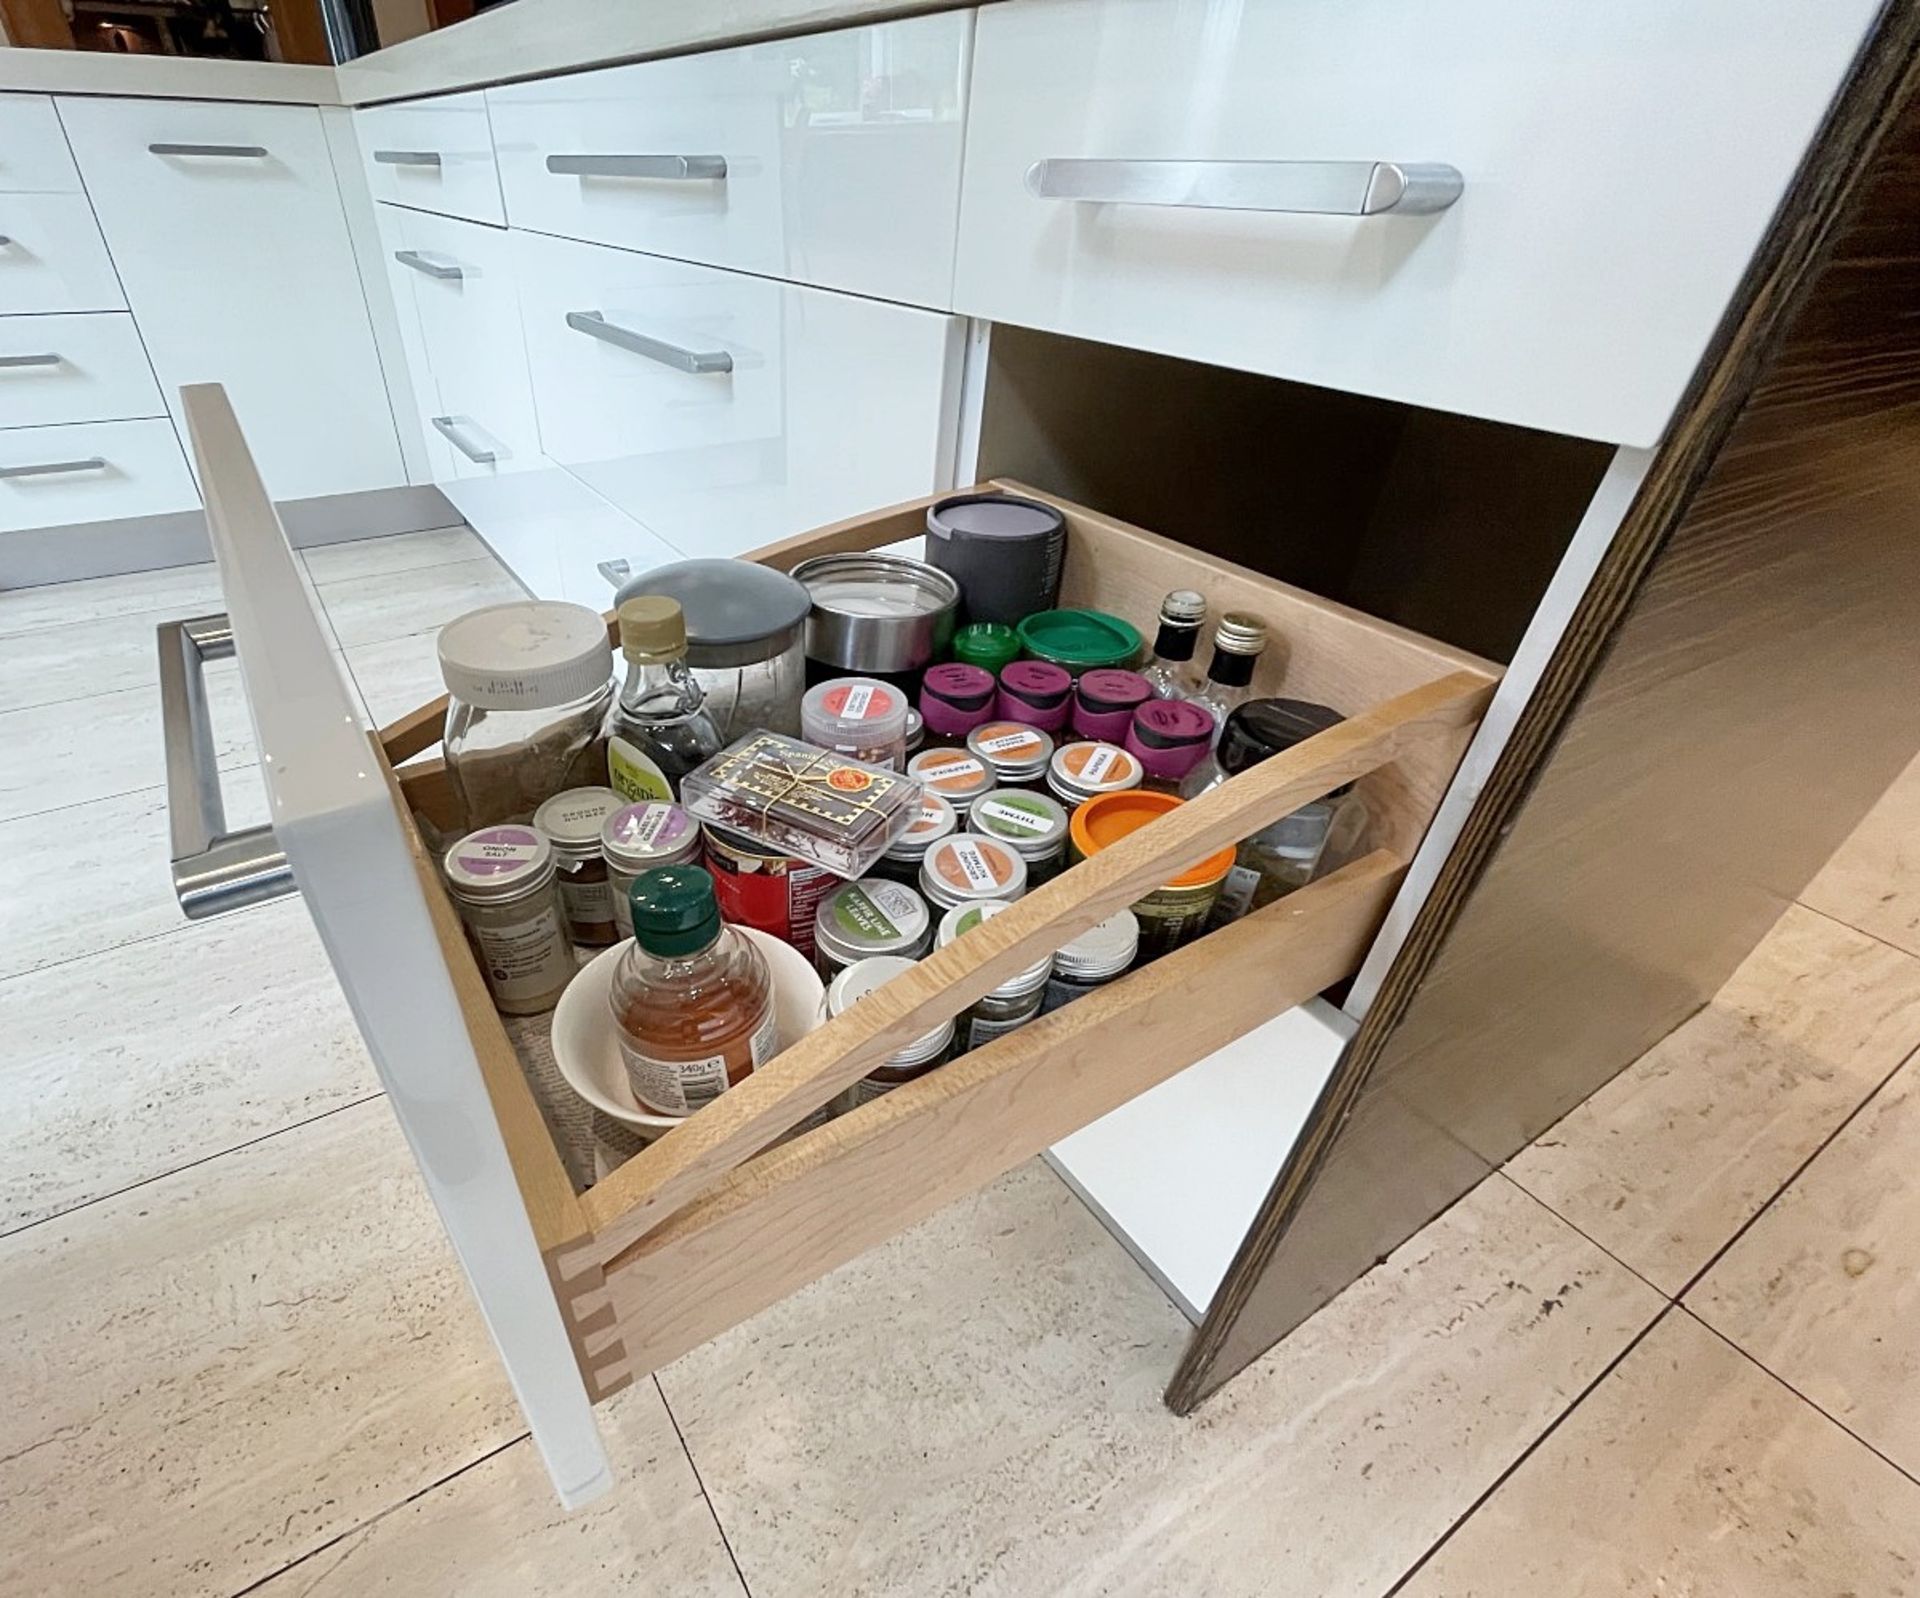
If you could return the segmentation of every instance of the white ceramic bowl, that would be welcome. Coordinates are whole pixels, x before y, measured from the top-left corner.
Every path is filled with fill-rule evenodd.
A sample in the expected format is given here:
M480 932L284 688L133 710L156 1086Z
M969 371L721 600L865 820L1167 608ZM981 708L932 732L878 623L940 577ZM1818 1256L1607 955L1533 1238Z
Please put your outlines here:
M655 1114L640 1107L633 1096L619 1049L610 1007L610 993L616 966L632 941L627 939L596 956L566 988L553 1015L551 1042L555 1061L567 1084L587 1102L652 1140L686 1118ZM752 941L766 958L773 980L776 1017L781 1048L786 1049L820 1024L823 983L811 963L796 948L756 929L736 925L733 930Z

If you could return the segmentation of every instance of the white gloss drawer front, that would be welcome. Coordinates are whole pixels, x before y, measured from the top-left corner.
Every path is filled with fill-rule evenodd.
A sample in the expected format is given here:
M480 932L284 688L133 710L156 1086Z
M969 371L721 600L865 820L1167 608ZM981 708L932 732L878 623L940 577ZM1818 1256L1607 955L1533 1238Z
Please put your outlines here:
M955 12L583 73L487 90L509 222L514 226L943 309L950 299L971 12Z
M964 313L1447 410L1632 445L1656 443L1873 14L1878 0L1620 0L1609 6L1540 5L1533 0L1464 0L1440 13L1408 0L1259 0L1233 8L1165 0L1018 0L978 11L954 307Z
M167 411L131 316L125 313L99 313L0 318L0 428L33 427L62 423L164 417Z
M361 109L354 113L354 124L366 166L370 188L375 199L431 212L499 225L505 221L485 98L479 90L429 99Z
M591 245L515 233L517 272L541 437L544 451L629 515L688 555L728 556L849 514L863 504L889 502L943 487L950 432L948 398L958 368L959 323L939 314Z
M80 193L0 192L0 315L125 309L126 301L87 197Z
M0 532L198 509L201 501L170 420L159 419L0 430Z
M0 92L0 192L80 192L82 187L50 96Z

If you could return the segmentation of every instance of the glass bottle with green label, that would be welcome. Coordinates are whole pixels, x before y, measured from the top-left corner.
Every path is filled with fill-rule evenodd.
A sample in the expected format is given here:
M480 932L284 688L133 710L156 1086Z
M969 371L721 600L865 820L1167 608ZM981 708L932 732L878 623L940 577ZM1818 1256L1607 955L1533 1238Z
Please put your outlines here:
M678 602L665 596L649 595L628 599L617 610L621 648L628 665L624 684L608 718L608 784L630 802L678 799L680 779L721 751L722 743L716 724L704 705L703 690L686 665L687 638L684 615Z

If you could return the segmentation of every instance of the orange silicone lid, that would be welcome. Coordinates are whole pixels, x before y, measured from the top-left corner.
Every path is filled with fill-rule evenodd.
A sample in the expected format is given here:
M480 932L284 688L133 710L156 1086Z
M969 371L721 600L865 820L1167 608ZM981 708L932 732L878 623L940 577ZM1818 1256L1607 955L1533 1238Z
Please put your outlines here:
M1146 790L1128 790L1092 798L1075 810L1070 821L1070 837L1083 858L1092 856L1183 804L1177 796ZM1191 869L1170 880L1168 887L1201 887L1222 879L1234 864L1236 850L1230 846L1210 856Z

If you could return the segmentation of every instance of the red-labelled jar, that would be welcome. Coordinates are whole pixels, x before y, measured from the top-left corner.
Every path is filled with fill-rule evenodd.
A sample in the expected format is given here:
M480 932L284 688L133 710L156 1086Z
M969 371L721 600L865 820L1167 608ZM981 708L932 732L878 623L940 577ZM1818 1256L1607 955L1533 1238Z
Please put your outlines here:
M1081 738L1118 744L1125 738L1136 710L1153 697L1152 688L1144 676L1132 671L1116 668L1098 668L1084 673L1075 685L1071 710L1071 727Z
M956 746L963 745L970 731L994 718L997 684L993 674L982 667L956 662L930 666L923 675L917 702L928 740Z
M1010 663L999 673L998 719L1013 721L1050 733L1065 728L1070 712L1074 679L1064 667L1045 661L1023 660Z
M1122 746L1141 761L1145 787L1171 793L1182 778L1210 752L1216 725L1210 713L1198 704L1182 700L1151 700L1136 708Z

